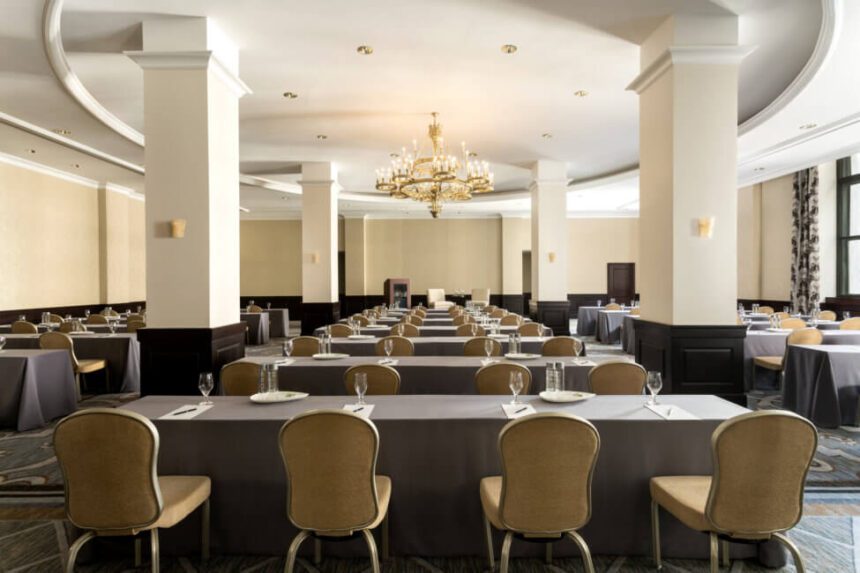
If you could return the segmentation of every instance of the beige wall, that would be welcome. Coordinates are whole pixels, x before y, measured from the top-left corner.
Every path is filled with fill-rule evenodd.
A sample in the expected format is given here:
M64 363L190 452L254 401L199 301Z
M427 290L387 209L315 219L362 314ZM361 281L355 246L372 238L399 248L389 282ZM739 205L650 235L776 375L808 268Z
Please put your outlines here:
M523 251L531 251L531 227L529 218L512 218L506 217L501 219L502 229L501 255L502 259L502 294L520 294L524 292L530 292L531 286L531 266L523 268Z
M301 253L302 227L301 221L293 220L259 221L243 220L240 225L240 275L241 295L246 296L264 295L269 296L300 296L302 285Z
M345 294L349 296L362 296L366 294L366 286L365 282L366 272L365 256L366 250L365 240L366 232L366 218L351 218L345 220L341 219L343 229L340 234L341 250L345 251Z
M620 263L631 262L636 264L637 291L639 287L639 218L604 218L600 219L568 219L568 293L607 293L607 262Z
M792 212L792 198L793 176L789 175L761 183L761 298L767 300L790 300Z
M114 192L107 185L98 190L99 202L99 256L101 272L100 277L100 303L141 300L145 299L145 209L143 201L124 193Z
M742 299L761 299L761 263L762 247L761 224L762 202L761 185L757 184L752 186L741 188L738 192L738 297Z

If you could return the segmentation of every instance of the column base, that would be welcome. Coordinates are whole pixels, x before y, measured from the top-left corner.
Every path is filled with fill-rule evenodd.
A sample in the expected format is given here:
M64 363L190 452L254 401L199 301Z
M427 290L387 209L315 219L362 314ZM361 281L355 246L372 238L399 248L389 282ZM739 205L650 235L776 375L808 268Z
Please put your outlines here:
M227 363L243 358L245 354L246 324L242 322L214 328L147 328L139 330L137 334L141 352L141 395L199 395L198 379L200 372L213 372L217 387L212 394L217 393L218 378L222 367Z
M525 311L524 298L523 294L502 294L501 306L510 312L522 315Z
M551 328L555 336L566 336L570 335L570 305L567 300L561 301L537 301L531 300L529 303L529 317L533 320Z
M743 365L746 330L744 326L727 325L723 326L671 325L641 320L634 321L635 351L636 361L650 371L660 371L663 377L663 393L684 394L713 394L741 405L746 405Z
M324 302L322 303L303 303L302 308L301 331L302 335L312 335L315 329L321 326L332 324L339 321L341 317L340 302Z

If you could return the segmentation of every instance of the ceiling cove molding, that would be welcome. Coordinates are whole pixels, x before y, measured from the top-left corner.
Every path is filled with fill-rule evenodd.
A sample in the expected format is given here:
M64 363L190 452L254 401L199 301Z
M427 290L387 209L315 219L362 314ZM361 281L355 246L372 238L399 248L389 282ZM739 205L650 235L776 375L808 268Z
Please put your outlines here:
M801 164L795 164L773 170L768 170L764 172L754 173L739 179L738 187L741 188L776 179L784 176L791 175L801 170L846 157L854 154L860 152L860 144L853 144L848 146L844 146L835 151L820 155L805 161Z
M237 98L252 93L251 89L232 71L225 66L215 55L212 51L180 51L170 52L148 51L125 51L125 55L134 61L143 69L178 70L211 69Z
M239 178L240 184L272 190L299 196L303 193L300 185L293 183L286 183L251 175L240 174Z
M142 194L137 192L132 189L111 183L108 183L104 186L107 191L112 192L126 196L131 199L141 201L141 202L145 201L145 196Z
M117 133L140 146L144 146L144 136L110 112L90 93L70 67L62 44L61 21L64 0L46 0L43 16L43 45L51 68L55 76L68 93L89 113L108 127Z
M674 65L678 64L739 65L743 59L755 50L757 46L715 45L679 45L669 47L649 65L628 85L626 89L641 94Z
M842 29L840 15L842 11L842 0L820 0L822 11L822 21L815 47L811 56L800 72L781 94L762 110L739 126L738 131L739 136L745 134L766 122L783 109L801 93L809 85L820 69L824 66L835 50L836 45Z
M49 176L94 189L98 189L100 185L98 181L64 171L16 156L0 152L0 162L41 174Z

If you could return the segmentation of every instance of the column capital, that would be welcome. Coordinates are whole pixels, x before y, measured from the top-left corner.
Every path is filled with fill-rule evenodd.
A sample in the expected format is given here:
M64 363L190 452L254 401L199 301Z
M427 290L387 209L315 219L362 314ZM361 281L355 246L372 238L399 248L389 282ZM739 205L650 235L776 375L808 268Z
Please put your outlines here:
M222 63L212 50L185 51L145 51L124 51L125 55L136 62L144 70L154 69L159 70L182 70L211 69L238 98L252 93L251 89L228 67Z
M739 65L743 59L753 52L758 46L722 45L677 45L669 47L649 65L628 85L626 89L641 94L675 64L734 65Z

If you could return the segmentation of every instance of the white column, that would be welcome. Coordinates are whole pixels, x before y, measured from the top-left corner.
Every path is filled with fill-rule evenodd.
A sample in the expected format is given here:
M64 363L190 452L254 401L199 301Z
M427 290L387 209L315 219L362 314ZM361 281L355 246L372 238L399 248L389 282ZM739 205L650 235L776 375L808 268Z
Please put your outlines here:
M303 163L301 184L302 188L302 294L304 303L330 303L338 301L338 266L337 253L338 239L337 198L339 187L336 181L336 170L331 163L323 162Z
M750 50L737 45L737 17L686 18L671 17L642 46L642 74L629 86L640 95L640 289L643 319L666 324L730 325L735 323L737 292L737 102L739 63ZM700 221L713 221L712 234L709 238L700 233Z
M187 18L175 20L143 22L143 51L127 53L144 69L144 95L146 151L146 262L148 327L215 327L239 322L239 164L238 99L250 90L238 78L238 53L225 37L206 18ZM172 221L184 222L184 238L171 236Z
M567 238L566 197L568 180L566 175L567 165L563 162L540 160L533 166L533 180L530 187L531 199L532 301L567 301Z

